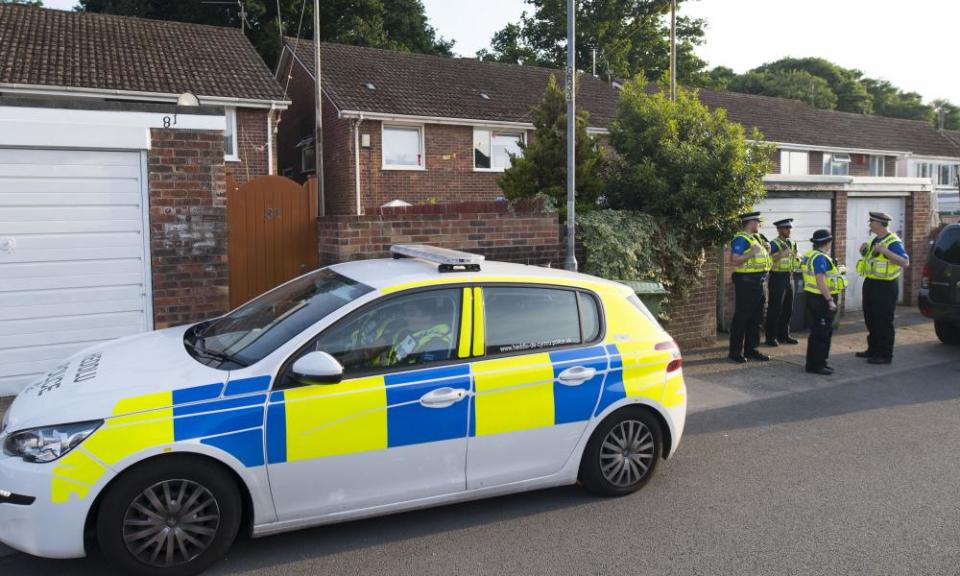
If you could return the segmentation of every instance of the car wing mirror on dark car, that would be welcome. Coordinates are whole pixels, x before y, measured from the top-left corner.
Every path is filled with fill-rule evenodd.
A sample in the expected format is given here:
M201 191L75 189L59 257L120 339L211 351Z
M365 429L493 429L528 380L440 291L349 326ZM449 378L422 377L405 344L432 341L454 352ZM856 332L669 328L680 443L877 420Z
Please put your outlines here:
M320 351L315 351L307 354L295 361L291 369L291 375L298 383L306 385L325 384L335 384L341 382L343 378L343 366L330 354Z

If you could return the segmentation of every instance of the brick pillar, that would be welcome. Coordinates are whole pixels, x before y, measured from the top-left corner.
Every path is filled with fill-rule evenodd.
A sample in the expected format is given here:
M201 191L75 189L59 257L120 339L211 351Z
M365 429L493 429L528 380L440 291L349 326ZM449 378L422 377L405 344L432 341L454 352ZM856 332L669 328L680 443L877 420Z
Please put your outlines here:
M851 263L845 262L846 258L847 242L847 223L848 193L845 191L837 191L834 195L832 210L832 233L834 237L833 248L833 257L838 264L844 264L848 266L856 266L855 262Z
M220 315L229 309L228 289L227 235L223 133L219 131L152 129L148 168L150 211L151 265L155 327L158 329L196 321Z
M911 267L904 272L903 285L904 294L903 300L906 305L916 305L923 265L926 259L931 228L932 204L932 191L922 191L913 193L906 199L905 209L904 245L911 258Z

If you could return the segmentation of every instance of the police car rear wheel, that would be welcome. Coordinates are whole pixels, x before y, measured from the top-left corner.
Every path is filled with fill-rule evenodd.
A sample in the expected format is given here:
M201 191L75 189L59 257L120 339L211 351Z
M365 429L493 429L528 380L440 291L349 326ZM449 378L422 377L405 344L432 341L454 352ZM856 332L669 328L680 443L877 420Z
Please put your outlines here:
M658 421L647 410L636 408L625 408L611 415L597 427L586 447L581 464L580 479L583 485L592 492L609 496L620 496L632 493L645 485L653 474L662 453L662 435Z
M107 561L128 573L162 576L189 576L201 572L224 556L238 533L241 516L241 499L234 481L224 470L191 458L172 456L149 462L122 475L105 495L98 518L97 529L99 546Z

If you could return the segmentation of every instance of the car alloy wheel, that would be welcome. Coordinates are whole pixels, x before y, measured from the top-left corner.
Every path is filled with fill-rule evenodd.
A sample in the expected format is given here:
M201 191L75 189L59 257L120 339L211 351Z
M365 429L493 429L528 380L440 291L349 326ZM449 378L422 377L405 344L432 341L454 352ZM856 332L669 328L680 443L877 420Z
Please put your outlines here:
M600 469L605 479L611 484L619 488L627 488L641 481L650 469L655 457L655 444L653 434L644 423L638 420L628 419L620 422L610 430L604 439L600 451Z
M187 563L198 557L211 546L216 536L221 522L220 507L214 495L205 487L193 481L181 479L172 479L159 482L145 489L128 505L123 521L123 540L129 553L145 565L156 567L168 567Z

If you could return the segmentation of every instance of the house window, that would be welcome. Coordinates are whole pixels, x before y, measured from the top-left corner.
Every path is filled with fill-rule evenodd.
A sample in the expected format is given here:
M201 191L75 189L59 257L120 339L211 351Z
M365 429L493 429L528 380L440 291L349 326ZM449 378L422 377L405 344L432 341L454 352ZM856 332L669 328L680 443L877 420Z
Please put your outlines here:
M312 141L310 144L302 146L300 149L301 155L301 173L306 174L316 172L316 149Z
M938 185L941 187L956 187L957 165L948 165L944 164L939 166L939 178Z
M423 127L391 126L384 126L382 133L383 169L412 170L424 169L423 138Z
M483 170L502 171L512 166L511 155L518 156L522 155L521 145L524 141L524 134L520 132L511 132L481 129L474 129L474 165L476 170Z
M825 153L823 156L823 175L849 175L849 167L851 160L850 155L846 153Z
M934 172L933 165L932 163L920 162L915 165L916 177L921 178L933 178Z
M869 156L869 175L873 177L885 177L885 158L882 156L874 156Z
M224 137L224 148L225 160L230 161L239 161L237 135L237 126L236 109L229 107L225 109L225 117L226 123Z
M792 175L807 175L809 172L809 156L808 152L781 150L780 155L780 173Z

